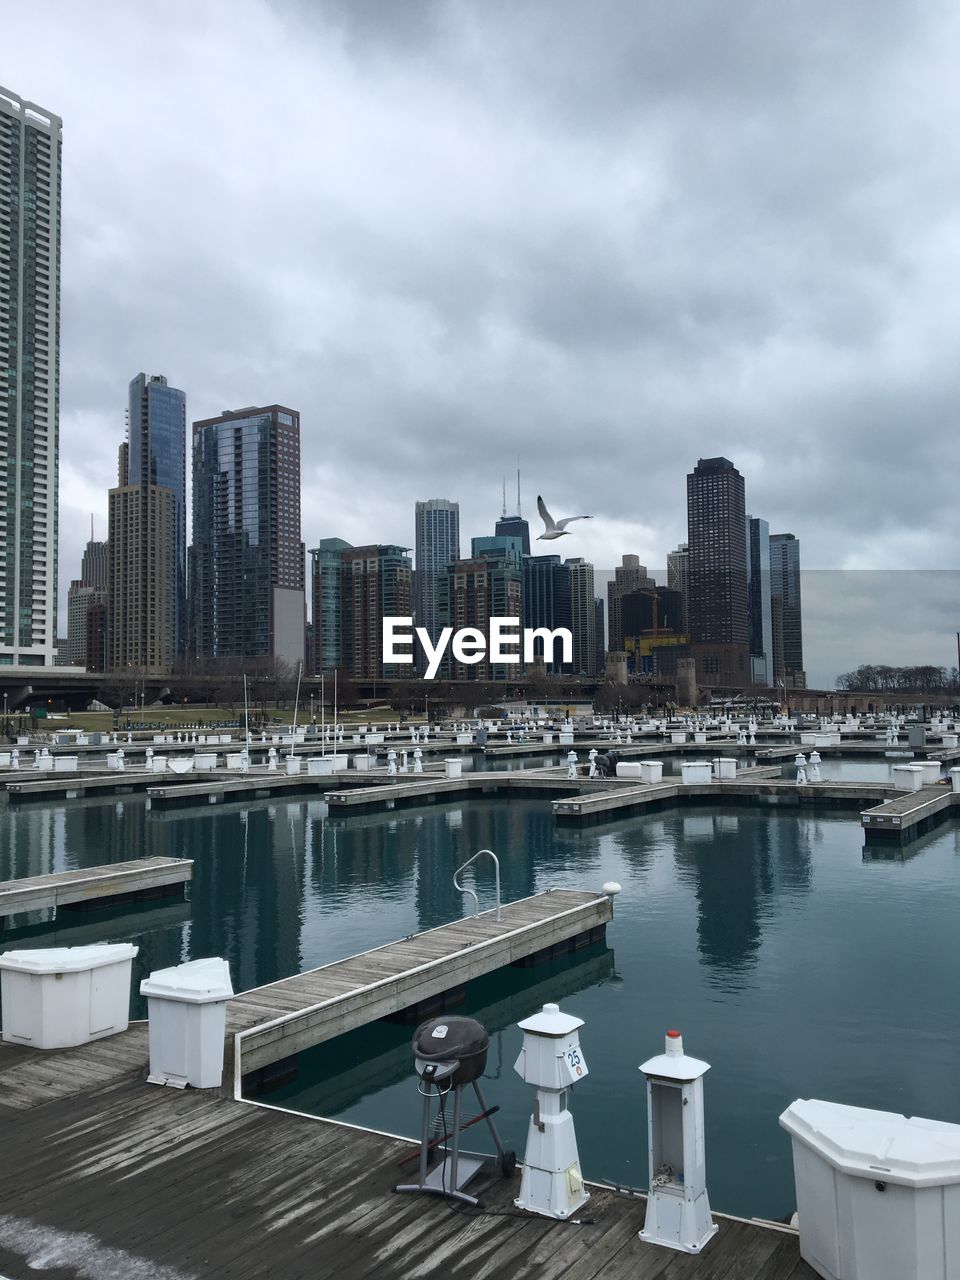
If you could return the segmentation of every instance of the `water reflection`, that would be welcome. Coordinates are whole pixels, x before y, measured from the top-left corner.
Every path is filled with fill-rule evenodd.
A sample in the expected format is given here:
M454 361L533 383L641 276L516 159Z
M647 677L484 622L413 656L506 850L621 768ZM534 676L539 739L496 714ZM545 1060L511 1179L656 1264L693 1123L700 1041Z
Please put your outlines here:
M739 813L685 813L679 820L682 837L674 851L679 879L695 888L698 914L698 947L702 960L719 974L719 981L728 982L731 974L750 970L756 963L763 936L763 923L774 911L781 892L793 893L810 891L811 824L792 821L758 821L755 812L741 824Z

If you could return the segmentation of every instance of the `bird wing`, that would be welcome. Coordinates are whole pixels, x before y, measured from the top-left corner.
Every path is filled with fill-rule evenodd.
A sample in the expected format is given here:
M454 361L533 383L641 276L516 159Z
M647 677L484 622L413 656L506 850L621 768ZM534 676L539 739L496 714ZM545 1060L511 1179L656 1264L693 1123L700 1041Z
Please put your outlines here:
M556 526L559 530L563 530L570 523L577 520L594 518L590 515L581 515L579 516L567 517L556 522Z
M543 501L542 496L538 495L537 504L539 513L544 522L546 532L554 531L559 527L548 511Z

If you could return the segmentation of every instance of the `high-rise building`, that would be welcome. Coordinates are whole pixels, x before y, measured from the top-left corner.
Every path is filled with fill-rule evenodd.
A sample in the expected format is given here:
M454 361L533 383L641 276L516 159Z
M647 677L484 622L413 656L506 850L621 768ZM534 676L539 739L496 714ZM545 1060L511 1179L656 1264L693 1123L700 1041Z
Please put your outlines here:
M87 617L94 607L101 607L105 617L108 595L109 571L108 546L107 542L97 541L91 536L82 557L80 578L71 582L67 598L68 625L66 662L72 665L88 666L93 670L103 670L103 643L99 638L101 623L99 614L93 626L95 652L91 656L89 640L91 633ZM91 666L91 658L100 665Z
M410 616L412 608L412 567L407 548L394 545L371 545L342 551L342 647L345 669L354 679L409 678L412 669L406 664L383 664L382 623L384 617Z
M517 479L517 509L515 514L507 514L506 491L506 486L504 481L504 489L502 513L495 527L495 536L500 537L504 536L518 538L521 543L521 550L523 555L530 555L530 540L529 525L526 519L522 517L521 510L520 485L520 476L518 470Z
M335 669L356 679L409 678L412 669L406 664L383 665L382 624L384 617L409 617L412 612L412 567L407 548L391 545L372 545L356 548L339 538L323 539L311 552L311 576L313 644L313 674L331 674Z
M488 638L487 647L479 663L459 662L449 648L445 660L445 676L455 680L506 680L519 673L520 664L492 664L489 658L489 622L492 617L520 618L522 570L515 552L520 540L510 539L512 546L507 555L493 546L468 560L459 560L449 565L441 581L438 602L438 617L441 627L450 626L455 632L465 628L476 628ZM518 648L522 648L522 639L518 637Z
M295 667L304 659L305 625L304 557L300 515L300 423L297 411L275 404L236 410L193 423L193 530L191 604L196 654L201 657L265 658L283 661Z
M606 648L605 621L605 611L604 600L600 597L596 597L594 601L596 672L600 673L604 669Z
M415 602L416 624L426 630L432 643L436 642L440 628L438 622L438 594L448 566L460 558L459 523L459 504L441 499L416 502L415 515L416 595Z
M0 665L54 665L57 659L57 614L61 135L61 119L0 87L0 499Z
M607 583L607 606L609 638L608 647L611 651L622 652L624 645L624 633L621 600L626 593L642 589L654 590L656 581L648 574L647 567L641 564L637 555L624 554L621 565L615 568L613 581Z
M785 673L793 677L794 685L803 683L803 669L802 615L800 571L800 541L791 533L770 535L771 595L780 598L782 614L782 662Z
M682 622L679 629L685 633L689 633L688 590L688 569L689 553L688 544L682 543L673 551L667 554L667 585L669 589L678 593L682 596Z
M696 467L687 477L688 553L688 620L700 684L744 686L750 679L747 619L747 567L745 491L743 477L727 458L699 459Z
M572 670L574 675L594 676L597 672L596 630L594 600L594 566L581 558L572 558L564 561L570 572L570 627L573 643L573 655Z
M570 611L571 607L570 569L555 555L523 556L523 626L528 629L545 628L552 631L560 627L570 629L571 623ZM555 659L547 669L552 673L559 673L572 667L562 665L560 646L555 646ZM535 652L539 657L544 649L540 640L535 642Z
M160 673L167 670L184 649L186 628L185 481L186 425L185 393L168 385L165 376L140 374L129 384L128 439L119 447L118 486L109 492L108 666L112 669L133 669Z
M140 486L143 491L152 485L167 488L173 495L173 557L171 578L165 589L169 596L169 607L173 630L171 644L173 657L183 655L186 644L186 398L184 392L169 386L165 376L140 373L131 382L129 388L127 484Z
M747 550L748 594L748 624L752 683L769 687L773 681L773 647L769 523L761 518L748 517Z

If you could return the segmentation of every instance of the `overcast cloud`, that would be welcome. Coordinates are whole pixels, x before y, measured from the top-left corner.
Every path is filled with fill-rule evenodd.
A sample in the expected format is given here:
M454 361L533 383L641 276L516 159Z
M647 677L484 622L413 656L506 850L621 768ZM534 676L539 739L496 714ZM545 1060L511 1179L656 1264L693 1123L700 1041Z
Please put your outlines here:
M540 0L273 0L47 3L41 11L0 0L0 83L64 116L61 439L61 584L77 574L92 511L102 537L130 377L159 372L187 392L189 420L249 404L282 401L303 414L303 537L413 543L413 500L437 495L460 500L462 537L493 531L503 473L522 463L526 514L542 491L555 513L594 512L562 549L608 567L629 551L657 568L685 533L685 475L699 456L726 454L746 476L748 509L800 538L805 569L927 569L960 567L958 388L960 12L954 4L808 0L802 4ZM843 667L884 659L888 608L857 635Z

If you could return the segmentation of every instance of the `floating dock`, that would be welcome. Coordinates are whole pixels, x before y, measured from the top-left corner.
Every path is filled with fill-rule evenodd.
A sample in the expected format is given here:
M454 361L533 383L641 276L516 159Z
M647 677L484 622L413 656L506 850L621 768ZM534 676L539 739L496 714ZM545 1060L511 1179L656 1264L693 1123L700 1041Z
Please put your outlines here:
M946 815L960 816L960 794L955 793L949 788L941 784L924 788L916 792L902 793L861 813L861 820L865 835L884 838L909 838L920 834Z
M100 866L41 875L0 883L0 918L18 913L49 909L78 908L129 901L140 898L167 896L180 892L192 876L193 860L152 857Z
M227 1062L232 1065L235 1092L240 1095L244 1079L313 1046L379 1019L436 999L502 967L557 955L601 940L612 913L611 900L602 894L568 890L552 890L501 906L500 915L491 910L238 995L227 1006Z

